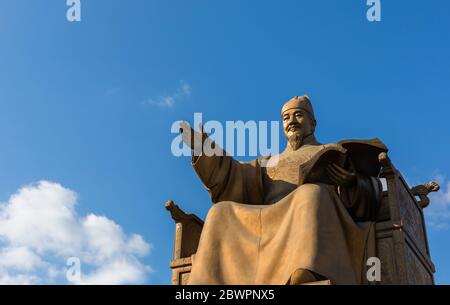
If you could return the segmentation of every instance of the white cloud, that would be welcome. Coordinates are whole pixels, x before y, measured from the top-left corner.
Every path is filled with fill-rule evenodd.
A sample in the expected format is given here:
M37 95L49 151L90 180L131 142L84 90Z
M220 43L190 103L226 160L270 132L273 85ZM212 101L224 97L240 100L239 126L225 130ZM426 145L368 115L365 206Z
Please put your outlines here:
M1 273L0 274L0 285L27 285L34 284L39 282L37 277L32 275L24 274L18 274L13 276L3 272Z
M430 201L430 205L424 210L426 215L427 221L431 228L438 229L450 229L450 181L446 180L445 176L439 175L433 179L442 187L438 192L434 192L429 194Z
M112 261L106 265L101 266L94 272L90 274L83 276L81 284L100 284L112 285L126 283L135 283L139 279L145 278L146 273L151 271L150 267L141 265L138 260L134 259L119 258Z
M85 217L80 217L76 214L75 207L77 199L77 194L59 184L46 181L42 181L21 188L4 203L0 204L0 284L17 284L66 282L65 275L66 259L70 257L78 257L81 261L81 284L87 283L94 284L116 284L143 283L151 269L138 259L150 253L151 247L140 235L135 234L127 235L118 224L104 216L99 216L91 214Z
M12 270L23 271L30 271L36 268L40 267L44 265L44 263L41 258L28 248L26 247L5 247L0 250L0 268L7 268Z
M192 90L191 86L185 81L180 81L179 87L177 88L175 92L171 93L172 94L161 95L155 98L150 98L141 103L146 106L155 106L167 108L173 108L176 103L187 97L191 94Z

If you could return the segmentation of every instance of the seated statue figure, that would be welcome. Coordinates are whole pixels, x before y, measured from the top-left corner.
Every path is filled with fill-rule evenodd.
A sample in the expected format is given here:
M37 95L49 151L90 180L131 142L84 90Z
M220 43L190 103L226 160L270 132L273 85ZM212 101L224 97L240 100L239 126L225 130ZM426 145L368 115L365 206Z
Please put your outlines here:
M207 214L197 251L194 257L189 284L301 284L325 280L335 284L362 284L366 282L366 260L375 254L374 222L382 191L381 183L377 178L380 167L377 157L379 152L388 151L379 139L364 141L349 140L330 144L320 144L315 137L316 121L310 99L306 96L296 96L283 105L281 112L283 129L288 142L285 150L278 155L261 157L249 162L238 162L225 153L209 156L202 154L192 157L192 165L209 193L214 204ZM203 131L196 132L186 123L182 123L180 129L184 142L194 149L196 139L204 142L208 137Z

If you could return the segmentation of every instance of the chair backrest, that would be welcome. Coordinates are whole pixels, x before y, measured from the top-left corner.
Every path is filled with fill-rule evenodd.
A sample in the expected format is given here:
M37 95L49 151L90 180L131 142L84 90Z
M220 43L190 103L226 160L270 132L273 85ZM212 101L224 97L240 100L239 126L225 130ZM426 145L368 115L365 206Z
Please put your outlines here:
M386 154L382 153L379 158L382 165L381 179L385 179L387 188L383 193L383 198L377 219L377 255L380 259L382 268L381 284L434 284L434 276L435 269L431 260L423 211L423 207L427 206L429 201L426 195L431 191L437 191L439 188L436 183L429 183L425 185L410 188L400 173L394 166ZM419 201L416 196L420 197Z

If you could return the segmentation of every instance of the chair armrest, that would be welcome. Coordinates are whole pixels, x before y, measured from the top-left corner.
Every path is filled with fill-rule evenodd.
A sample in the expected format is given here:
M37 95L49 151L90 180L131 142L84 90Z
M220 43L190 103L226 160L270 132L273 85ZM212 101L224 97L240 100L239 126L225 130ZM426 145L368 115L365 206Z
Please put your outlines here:
M188 257L196 253L200 237L204 222L200 218L193 214L187 214L181 209L170 199L165 205L165 207L171 214L172 219L175 221L176 225L175 236L174 255L173 259L175 260Z

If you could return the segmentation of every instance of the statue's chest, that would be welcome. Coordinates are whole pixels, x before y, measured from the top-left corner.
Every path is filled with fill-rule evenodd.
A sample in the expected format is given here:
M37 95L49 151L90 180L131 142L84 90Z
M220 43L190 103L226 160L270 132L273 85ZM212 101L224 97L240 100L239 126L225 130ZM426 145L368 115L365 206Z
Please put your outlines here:
M273 163L271 162L272 166L266 168L266 175L264 180L265 198L265 203L272 203L276 202L294 190L298 186L300 170L299 172L300 165L310 160L323 146L314 146L296 151L287 151L277 156L278 158L277 162Z
M293 184L298 185L300 170L299 172L300 165L308 161L317 153L328 146L327 144L323 145L318 145L303 147L296 151L286 151L276 157L278 157L278 162L270 163L274 166L267 167L266 170L269 180L275 181L279 180L287 182Z

